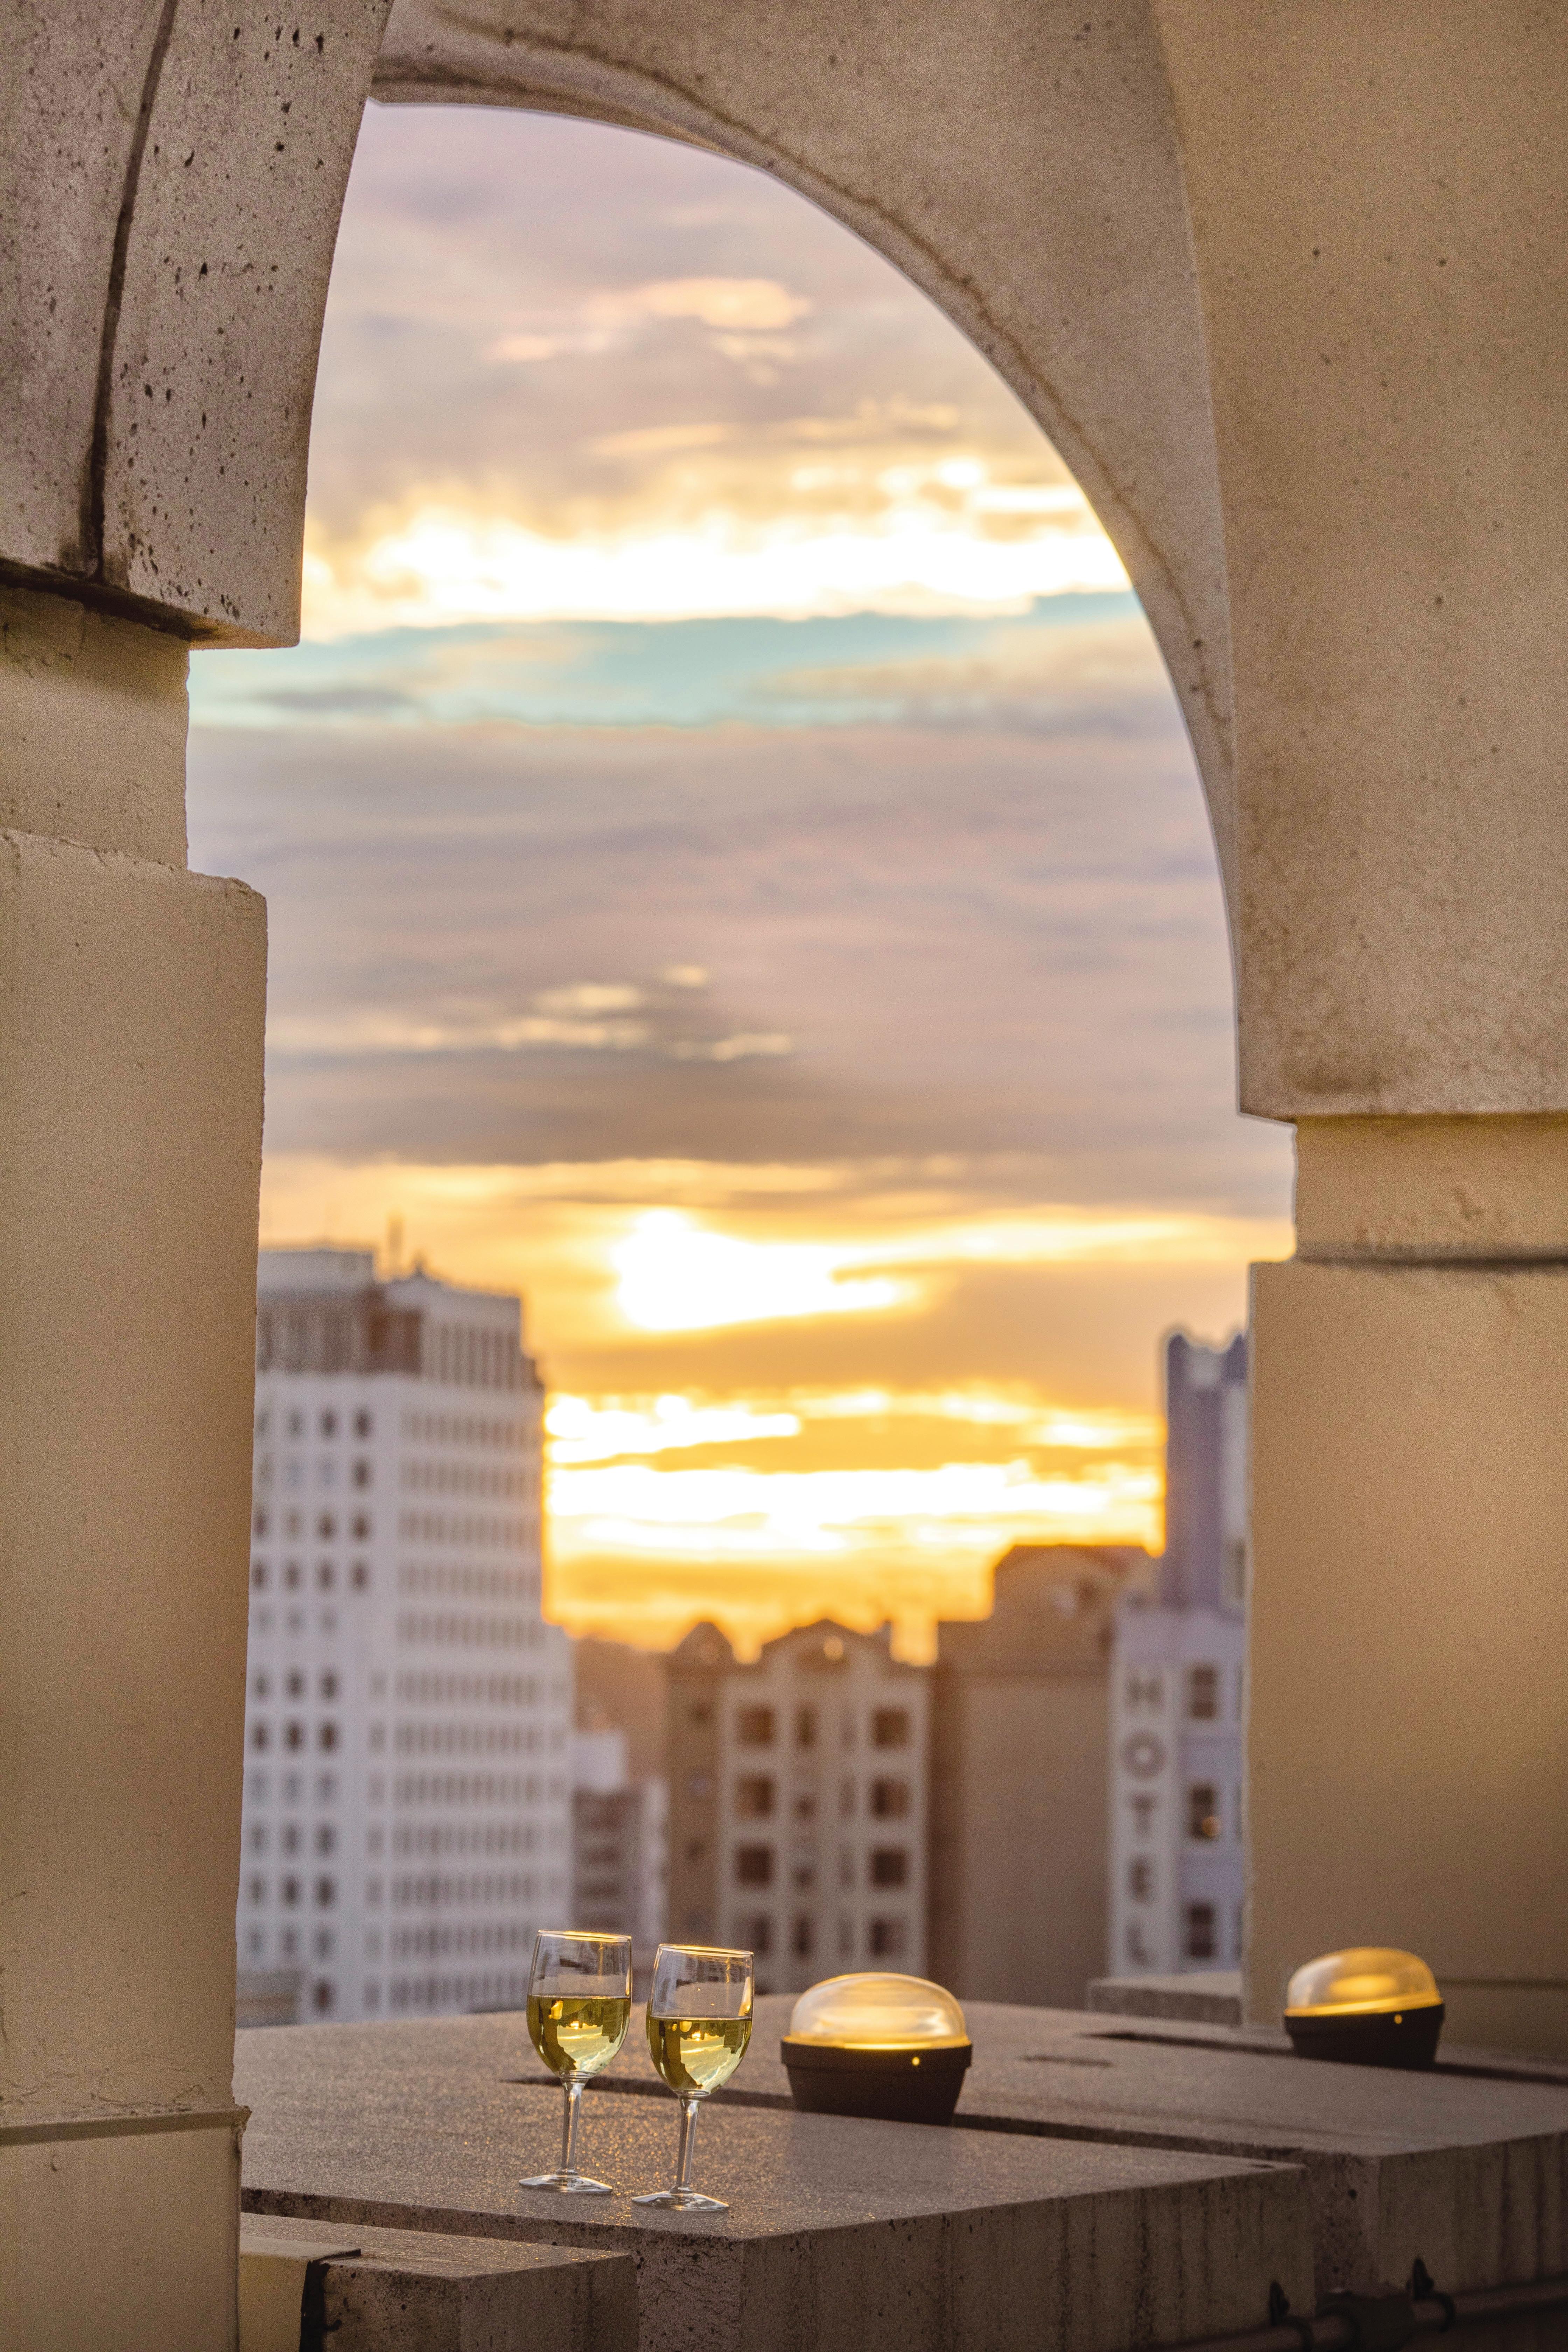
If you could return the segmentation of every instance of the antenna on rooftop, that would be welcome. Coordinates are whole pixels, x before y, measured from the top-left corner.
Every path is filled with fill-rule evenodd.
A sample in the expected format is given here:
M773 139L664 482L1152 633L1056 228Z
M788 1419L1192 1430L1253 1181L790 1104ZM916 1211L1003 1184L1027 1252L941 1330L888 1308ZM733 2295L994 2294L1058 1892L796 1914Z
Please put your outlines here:
M401 1273L404 1244L404 1222L400 1215L395 1214L389 1217L386 1230L385 1255L388 1278L395 1278Z

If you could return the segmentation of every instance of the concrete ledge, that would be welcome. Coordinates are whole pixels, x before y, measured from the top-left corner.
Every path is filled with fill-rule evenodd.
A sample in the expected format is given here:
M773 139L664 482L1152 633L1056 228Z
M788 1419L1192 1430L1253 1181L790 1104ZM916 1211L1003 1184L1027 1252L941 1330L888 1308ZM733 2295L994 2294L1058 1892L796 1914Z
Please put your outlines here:
M1205 1970L1186 1974L1094 1979L1086 1990L1085 2008L1091 2012L1148 2017L1233 2026L1242 2024L1242 1988L1240 1971Z
M1023 2137L1298 2165L1303 2173L1318 2294L1406 2279L1416 2256L1450 2292L1551 2278L1568 2272L1568 2063L1446 2047L1431 2073L1405 2074L1297 2060L1281 2032L971 2002L965 2009L975 2053L954 2120L959 2136ZM416 2028L431 2067L473 2068L488 2052L498 2074L545 2083L520 2016L448 2021ZM794 2113L778 2047L793 2002L774 1996L759 2000L752 2046L731 2090L721 2095L713 2116L743 2105ZM626 2106L668 2110L635 2023L624 2052L587 2101L585 2130L597 2134L607 2089ZM305 2048L325 2034L385 2030L309 2029ZM245 2036L243 2047L288 2042L289 2036ZM885 2126L921 2137L924 2126Z
M623 2252L637 2261L641 2352L1133 2352L1260 2326L1273 2280L1303 2309L1312 2295L1311 2246L1301 2173L1289 2167L1183 2152L1125 2148L1017 2132L954 2132L730 2105L702 2116L695 2178L731 2201L728 2213L684 2217L633 2206L630 2195L671 2177L678 2130L673 2099L590 2093L584 2112L581 2158L617 2192L590 2202L519 2189L519 2179L551 2158L559 2127L559 2094L499 2080L498 2056L518 2064L521 2020L482 2018L444 2023L256 2031L242 2037L236 2064L254 2116L246 2138L245 2204L249 2212L358 2229L378 2227Z
M488 2352L526 2344L529 2352L637 2352L637 2315L635 2266L626 2255L374 2228L326 2231L321 2224L245 2216L240 2224L239 2352L299 2352L302 2326L332 2343L333 2352Z

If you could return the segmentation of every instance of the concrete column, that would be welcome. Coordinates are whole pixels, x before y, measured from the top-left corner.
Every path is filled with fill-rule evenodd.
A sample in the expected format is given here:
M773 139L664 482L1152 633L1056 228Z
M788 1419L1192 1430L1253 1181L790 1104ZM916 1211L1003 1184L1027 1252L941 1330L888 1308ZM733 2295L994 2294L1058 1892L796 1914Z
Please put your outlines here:
M1254 1269L1252 1565L1248 1736L1251 1872L1250 2013L1277 2020L1285 1978L1301 1960L1347 1943L1392 1943L1423 1954L1444 1987L1454 2040L1544 2051L1568 2051L1568 1925L1559 1895L1568 1875L1568 1728L1562 1683L1568 1653L1568 1455L1562 1422L1568 1384L1568 1118L1304 1119L1298 1129L1297 1258Z
M265 981L265 908L244 885L191 874L184 866L185 645L178 638L50 596L0 590L0 2334L13 2352L167 2352L234 2344L239 2122L232 2096L234 1950L243 1720L254 1295Z

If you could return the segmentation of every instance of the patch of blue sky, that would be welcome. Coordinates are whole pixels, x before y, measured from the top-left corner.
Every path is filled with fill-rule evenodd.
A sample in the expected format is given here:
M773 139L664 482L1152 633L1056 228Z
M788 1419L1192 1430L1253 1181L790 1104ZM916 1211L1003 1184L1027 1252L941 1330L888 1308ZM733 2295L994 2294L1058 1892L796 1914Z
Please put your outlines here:
M816 618L729 617L658 622L468 624L442 628L400 629L270 652L203 652L191 667L192 724L247 729L344 726L595 728L816 727L950 720L957 709L973 720L1012 703L1033 670L1030 646L1057 656L1045 667L1057 690L1075 668L1061 631L1146 636L1140 608L1131 593L1100 592L1047 596L1010 616L855 614Z

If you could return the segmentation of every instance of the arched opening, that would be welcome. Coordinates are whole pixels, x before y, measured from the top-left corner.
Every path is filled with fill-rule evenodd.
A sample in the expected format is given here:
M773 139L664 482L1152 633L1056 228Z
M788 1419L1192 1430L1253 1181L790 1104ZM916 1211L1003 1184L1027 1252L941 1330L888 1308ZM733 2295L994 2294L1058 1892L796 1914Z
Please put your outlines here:
M973 347L860 240L770 178L702 152L583 121L479 110L370 110L346 210L318 392L302 648L199 661L193 808L201 856L253 874L272 907L268 1234L405 1238L449 1272L526 1288L558 1399L556 1607L569 1624L667 1641L708 1615L748 1643L833 1605L928 1650L933 1617L981 1608L988 1564L1009 1538L1158 1542L1157 1333L1237 1321L1247 1258L1282 1244L1281 1139L1233 1118L1228 983L1212 851L1179 715L1143 619L1072 478Z

